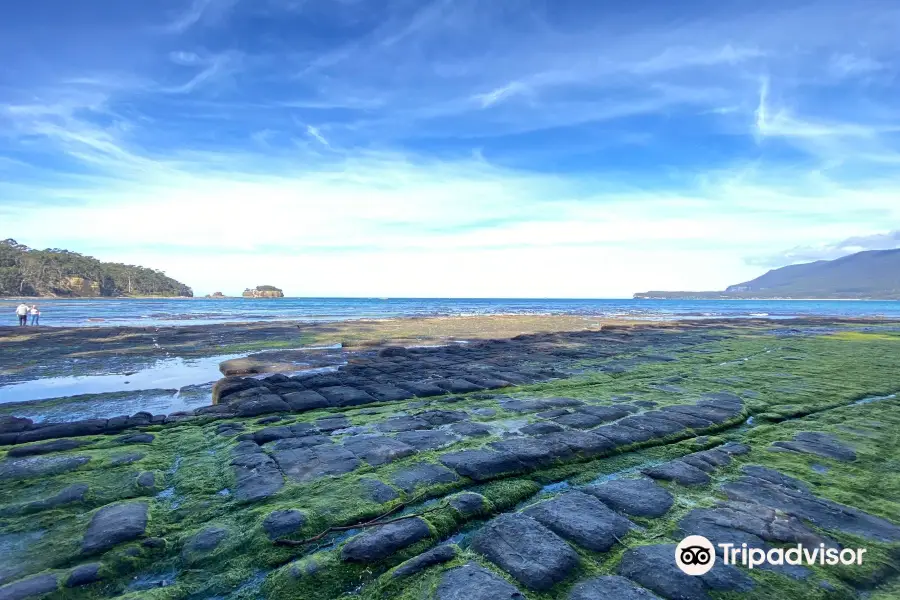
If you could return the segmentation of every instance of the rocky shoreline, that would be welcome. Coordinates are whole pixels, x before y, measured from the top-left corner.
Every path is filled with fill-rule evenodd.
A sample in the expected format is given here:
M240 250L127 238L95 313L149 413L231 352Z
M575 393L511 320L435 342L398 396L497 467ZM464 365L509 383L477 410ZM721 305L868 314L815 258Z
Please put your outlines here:
M448 317L366 320L315 323L286 321L147 327L116 326L108 327L30 327L0 326L0 385L4 376L21 373L23 378L39 377L51 369L53 373L82 374L71 362L89 363L91 359L97 358L97 372L102 372L109 361L122 360L136 362L169 356L198 357L276 349L288 349L339 343L348 348L376 347L388 343L415 345L445 343L456 340L514 337L520 334L547 331L574 331L631 322L582 317L545 315L523 316L492 315L481 317Z
M364 599L566 598L728 598L891 598L900 550L900 481L892 465L900 459L897 324L817 321L803 322L688 323L521 335L431 347L405 347L386 341L342 351L347 363L329 373L222 378L214 387L215 403L195 410L50 424L0 417L0 548L9 559L0 569L0 598L335 598L352 591ZM700 578L685 577L674 565L674 544L685 534L763 545L811 542L868 548L873 558L858 569L815 567L750 570L722 565Z
M489 316L410 318L313 323L290 321L149 327L114 326L108 327L30 327L0 326L0 385L18 380L61 374L76 375L108 372L122 363L137 364L169 356L190 358L278 349L287 349L336 344L355 349L374 348L386 345L430 345L481 339L503 339L531 333L609 329L623 326L644 325L662 329L692 327L694 322L645 322L582 316L552 315L491 315ZM851 319L803 318L790 320L792 326L810 327L890 325L886 319L855 318ZM711 319L696 322L708 326L764 326L770 322L764 319L720 320Z

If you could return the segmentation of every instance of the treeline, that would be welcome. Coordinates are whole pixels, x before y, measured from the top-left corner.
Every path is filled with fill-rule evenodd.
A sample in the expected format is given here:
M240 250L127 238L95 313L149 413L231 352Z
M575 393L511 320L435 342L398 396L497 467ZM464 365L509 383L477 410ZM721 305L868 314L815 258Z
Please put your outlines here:
M64 296L72 297L95 296L113 297L118 296L193 296L191 288L167 276L163 272L138 266L103 262L92 257L62 249L35 250L18 243L13 238L0 242L0 296Z

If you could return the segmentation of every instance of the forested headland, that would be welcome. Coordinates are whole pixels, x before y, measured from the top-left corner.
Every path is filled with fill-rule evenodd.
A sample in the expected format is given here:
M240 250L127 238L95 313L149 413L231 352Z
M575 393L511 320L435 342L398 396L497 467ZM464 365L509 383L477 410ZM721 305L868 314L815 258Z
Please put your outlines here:
M140 266L103 262L95 258L67 250L55 248L40 250L30 248L11 239L0 242L0 296L89 297L155 296L165 297L194 296L191 288L167 276L161 271Z

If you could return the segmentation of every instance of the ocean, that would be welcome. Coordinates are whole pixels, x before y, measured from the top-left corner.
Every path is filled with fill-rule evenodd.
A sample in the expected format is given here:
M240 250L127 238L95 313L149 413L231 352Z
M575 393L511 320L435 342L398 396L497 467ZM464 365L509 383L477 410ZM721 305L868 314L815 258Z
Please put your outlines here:
M303 298L257 299L234 298L217 300L198 298L194 299L51 299L29 300L28 304L37 303L41 310L41 326L168 326L238 322L281 321L285 320L314 322L414 317L510 314L520 315L537 314L579 315L613 318L656 320L765 317L776 319L815 316L900 318L900 301L746 300L645 300L623 299L531 299ZM14 325L16 300L0 300L0 315L6 315L6 324Z

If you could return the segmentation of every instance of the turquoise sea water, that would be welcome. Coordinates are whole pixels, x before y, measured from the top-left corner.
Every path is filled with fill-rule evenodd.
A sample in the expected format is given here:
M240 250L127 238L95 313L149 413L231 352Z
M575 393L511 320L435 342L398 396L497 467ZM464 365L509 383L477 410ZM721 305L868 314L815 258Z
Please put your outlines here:
M37 301L42 311L41 324L55 326L108 326L125 325L154 326L287 320L306 321L331 321L398 317L508 314L562 314L660 320L710 318L743 318L754 317L787 318L809 316L874 317L900 318L900 301L669 300L595 299L418 299L332 298L232 299L214 300L198 299L45 299ZM15 300L0 300L0 324L15 324Z

